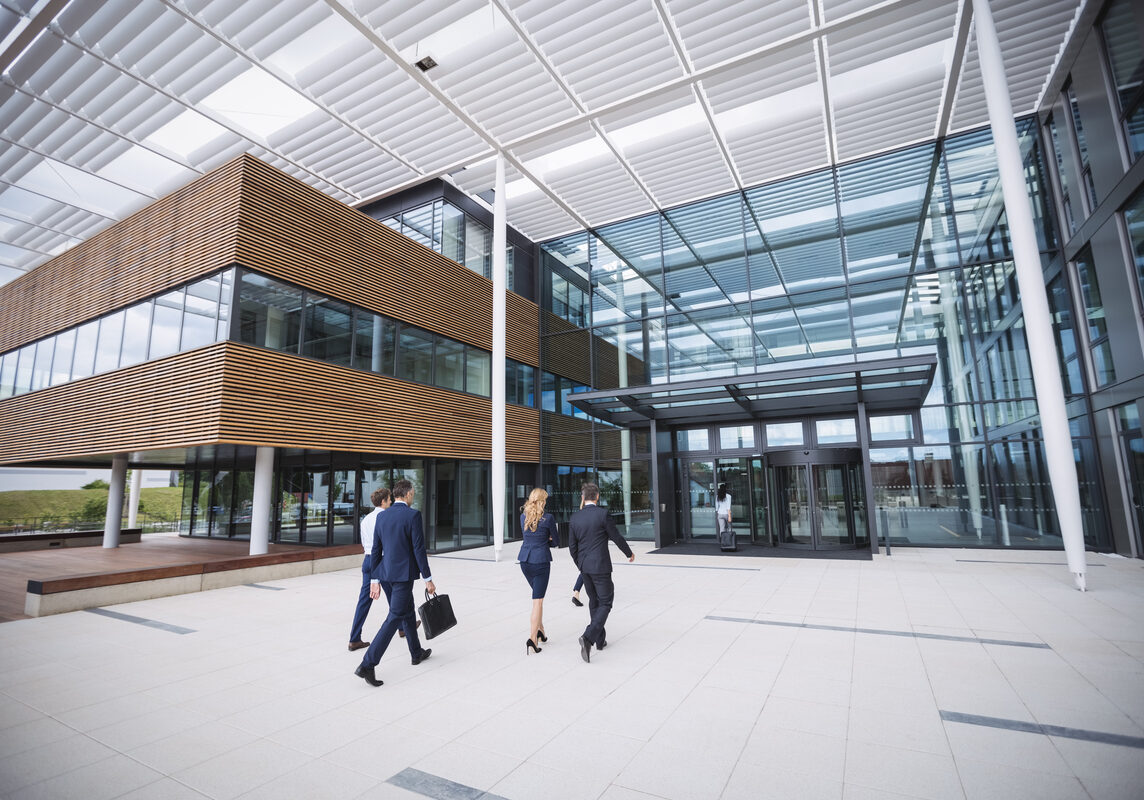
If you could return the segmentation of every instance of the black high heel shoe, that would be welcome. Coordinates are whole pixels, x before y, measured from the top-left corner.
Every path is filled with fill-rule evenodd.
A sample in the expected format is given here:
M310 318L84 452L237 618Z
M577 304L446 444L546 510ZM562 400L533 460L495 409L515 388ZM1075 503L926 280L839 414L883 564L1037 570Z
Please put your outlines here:
M538 653L542 651L542 649L538 647L532 639L528 639L526 643L526 655L530 655L530 651L534 651Z
M544 643L548 641L547 637L542 630L537 630L536 637L537 641Z

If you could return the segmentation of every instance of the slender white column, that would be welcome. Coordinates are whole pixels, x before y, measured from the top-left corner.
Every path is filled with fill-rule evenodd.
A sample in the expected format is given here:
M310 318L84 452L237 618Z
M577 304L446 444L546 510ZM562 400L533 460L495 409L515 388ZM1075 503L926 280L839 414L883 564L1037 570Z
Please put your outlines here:
M497 153L492 254L493 305L491 383L491 407L492 415L491 438L491 506L493 525L494 558L498 561L504 542L506 448L505 444L506 358L505 350L506 310L506 216L504 155Z
M112 468L105 521L103 544L103 548L117 548L119 544L124 496L126 486L127 454L123 453L113 456Z
M132 470L132 478L130 488L128 504L128 520L127 527L130 529L137 527L139 502L140 500L142 477L142 470L137 467Z
M249 551L251 555L267 554L268 550L272 512L272 491L274 475L274 447L259 446L256 450Z
M973 0L974 20L980 64L1009 229L1022 305L1026 339L1030 357L1050 480L1069 569L1082 592L1086 587L1084 542L1078 482L1042 266L1034 226L1032 206L1027 191L1002 56L988 0Z

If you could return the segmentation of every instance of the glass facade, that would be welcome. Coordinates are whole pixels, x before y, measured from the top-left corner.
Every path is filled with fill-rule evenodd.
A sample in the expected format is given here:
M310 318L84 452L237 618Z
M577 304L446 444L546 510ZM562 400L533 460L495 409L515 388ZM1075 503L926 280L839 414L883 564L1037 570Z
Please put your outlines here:
M488 351L409 325L266 276L243 270L238 277L236 340L281 352L294 353L330 363L398 377L407 380L487 397L491 396L491 355ZM0 356L0 399L150 360L229 338L232 332L229 317L236 272L232 269L130 306ZM506 358L507 402L535 407L535 368Z
M412 506L422 512L428 547L437 551L492 544L488 462L283 449L277 452L273 492L274 502L271 541L322 546L350 544L360 541L360 520L372 509L369 498L374 489L392 486L398 479L410 479L416 491ZM183 510L180 524L183 535L218 538L249 538L253 504L254 452L253 447L238 447L223 454L202 454L182 472ZM534 467L518 466L519 492L531 488ZM505 540L520 539L516 525L505 527Z
M0 355L0 399L60 384L188 350L226 338L229 332L230 290L234 280L234 269L225 271L164 293Z
M628 472L613 470L603 443L615 428L565 401L564 384L591 374L593 390L641 387L664 408L686 407L695 380L762 380L779 370L808 409L802 418L768 419L766 410L742 402L741 418L705 419L702 399L692 405L695 423L669 431L657 448L661 478L658 496L662 540L708 537L704 513L716 482L737 481L754 543L812 542L823 548L866 541L867 507L882 535L900 543L953 546L1061 547L1044 457L1021 309L989 131L976 131L561 238L541 245L542 306L591 337L580 361L568 361L567 332L542 333L542 450L549 487L570 495L585 478L618 475L621 488L636 489L635 474L650 467L652 455L626 449L618 453ZM846 415L833 408L816 413L816 395L833 391L832 377L794 378L808 368L922 357L933 359L933 384L920 403L878 407L860 431L856 394ZM1087 504L1086 540L1095 546L1108 542L1092 437L1075 352L1063 348L1062 373L1073 378L1080 409L1073 440ZM1065 154L1042 150L1039 124L1029 118L1017 124L1045 267L1061 264L1043 152L1064 160ZM1058 342L1075 342L1072 295L1067 288L1052 294ZM1084 284L1087 319L1100 326L1099 290L1091 275ZM873 496L866 499L854 454L864 443ZM788 479L804 475L807 484L776 493L768 481ZM837 517L840 496L856 511L844 528ZM746 458L719 458L726 449L747 451ZM808 512L819 499L833 511ZM1108 331L1091 340L1095 355ZM1066 133L1076 142L1079 120Z
M383 224L458 263L479 275L490 279L492 267L492 230L447 200L437 199L380 220ZM519 281L514 271L517 263L528 263L530 259L522 258L517 247L509 243L506 247L506 282L509 289L524 294L523 275Z

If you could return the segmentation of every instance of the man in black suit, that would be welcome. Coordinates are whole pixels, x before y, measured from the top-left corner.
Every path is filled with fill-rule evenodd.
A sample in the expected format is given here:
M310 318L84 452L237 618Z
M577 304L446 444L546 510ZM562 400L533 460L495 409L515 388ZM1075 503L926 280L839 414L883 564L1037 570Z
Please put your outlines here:
M393 636L399 629L404 628L413 666L431 657L431 650L421 648L416 629L412 589L415 579L424 577L427 591L436 594L428 564L421 513L411 507L415 491L410 481L403 479L396 482L392 490L393 503L387 511L379 516L376 524L372 558L370 598L379 599L381 592L380 581L391 583L389 613L369 647L355 674L374 687L384 683L375 677L375 669Z
M594 482L582 485L582 508L571 516L569 524L569 551L584 580L584 587L589 597L590 621L579 641L583 660L589 663L592 644L602 650L606 644L605 625L613 604L614 588L612 577L612 566L608 545L609 538L628 558L629 562L634 561L634 554L625 539L621 536L607 511L598 506L599 488Z

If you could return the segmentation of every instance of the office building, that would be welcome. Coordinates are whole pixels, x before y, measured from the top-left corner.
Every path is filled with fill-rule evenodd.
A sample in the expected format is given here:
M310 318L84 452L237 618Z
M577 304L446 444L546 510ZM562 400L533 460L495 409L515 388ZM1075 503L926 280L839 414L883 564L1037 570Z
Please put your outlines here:
M351 543L369 489L403 475L414 479L436 551L513 538L515 510L532 485L547 486L558 518L573 511L581 482L595 479L618 525L632 539L715 545L713 498L722 483L732 496L739 546L870 550L889 545L1058 549L1073 544L1140 557L1144 501L1144 190L1144 13L1131 1L678 2L232 3L46 3L13 12L3 54L5 277L0 300L0 465L180 469L186 534L321 544Z

